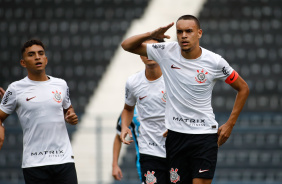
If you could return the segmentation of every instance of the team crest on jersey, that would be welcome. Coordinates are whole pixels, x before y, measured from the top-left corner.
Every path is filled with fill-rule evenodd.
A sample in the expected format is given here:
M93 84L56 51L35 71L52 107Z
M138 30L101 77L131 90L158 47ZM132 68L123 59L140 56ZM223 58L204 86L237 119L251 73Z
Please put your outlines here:
M206 74L207 76L208 72L204 72L203 68L201 71L197 70L198 73L196 77L195 78L195 79L199 84L204 83L205 83L207 79L206 78Z
M162 91L163 96L162 99L165 103L166 102L166 98L167 96L166 91Z
M172 168L171 167L170 174L170 181L173 183L178 183L176 182L180 181L180 177L177 172L178 171L177 167L175 170Z
M153 170L152 173L149 171L146 172L148 173L143 175L146 177L146 184L153 184L157 183L157 178L154 176L155 172Z
M54 95L53 99L57 102L60 103L62 102L61 92L58 92L56 89L56 92L53 92L52 90L52 92Z

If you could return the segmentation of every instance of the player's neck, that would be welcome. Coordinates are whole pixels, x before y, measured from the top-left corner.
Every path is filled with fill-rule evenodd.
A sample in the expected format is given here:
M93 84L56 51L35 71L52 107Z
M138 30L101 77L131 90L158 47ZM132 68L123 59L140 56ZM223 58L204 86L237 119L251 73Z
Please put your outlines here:
M49 80L49 79L46 74L45 71L43 71L39 73L34 73L28 72L28 77L30 80L37 81L45 81Z
M202 53L202 49L198 46L196 48L192 48L188 50L181 50L181 55L186 59L196 59L200 57Z
M155 67L150 67L146 66L145 74L146 78L150 81L153 81L161 77L162 75L162 74L161 70L159 66Z

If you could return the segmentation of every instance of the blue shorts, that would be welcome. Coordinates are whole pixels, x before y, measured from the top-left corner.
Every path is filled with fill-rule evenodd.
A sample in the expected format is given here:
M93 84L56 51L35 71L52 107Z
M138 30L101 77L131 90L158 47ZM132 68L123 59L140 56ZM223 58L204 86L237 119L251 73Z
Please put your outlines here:
M168 162L170 173L170 182L180 184L180 183L187 184L191 183L194 178L212 179L215 171L217 159L218 147L217 142L218 138L217 134L188 134L176 132L169 130L166 141L166 150Z

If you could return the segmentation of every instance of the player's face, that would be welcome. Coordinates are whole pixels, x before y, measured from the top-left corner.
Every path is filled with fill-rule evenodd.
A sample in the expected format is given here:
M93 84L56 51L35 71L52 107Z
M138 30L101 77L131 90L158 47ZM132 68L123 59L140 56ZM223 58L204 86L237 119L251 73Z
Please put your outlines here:
M43 47L39 45L33 45L30 47L26 48L21 60L21 65L26 68L27 68L28 71L33 72L37 72L44 71L48 61L46 56Z
M176 24L177 35L177 39L182 51L187 52L189 52L193 50L194 48L199 47L199 39L201 38L202 34L202 30L198 28L196 22L193 20L179 20Z
M143 61L145 65L150 65L148 66L152 65L156 65L157 63L157 62L153 60L149 60L148 57L144 56L140 56L142 61ZM147 44L158 43L156 40L149 40L147 41L143 42Z

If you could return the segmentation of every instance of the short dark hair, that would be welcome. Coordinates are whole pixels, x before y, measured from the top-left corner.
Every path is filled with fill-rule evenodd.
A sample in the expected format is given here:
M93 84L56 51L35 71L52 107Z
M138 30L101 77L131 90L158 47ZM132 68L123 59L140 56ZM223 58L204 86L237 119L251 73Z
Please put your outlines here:
M191 15L184 15L180 17L179 17L177 21L178 22L180 20L194 20L197 25L199 29L201 29L200 26L200 22L199 21L195 16Z
M42 47L45 51L45 46L44 45L41 41L36 39L31 39L33 40L26 41L22 47L21 50L21 54L23 54L24 53L26 48L31 47L33 45L38 45L42 46Z

